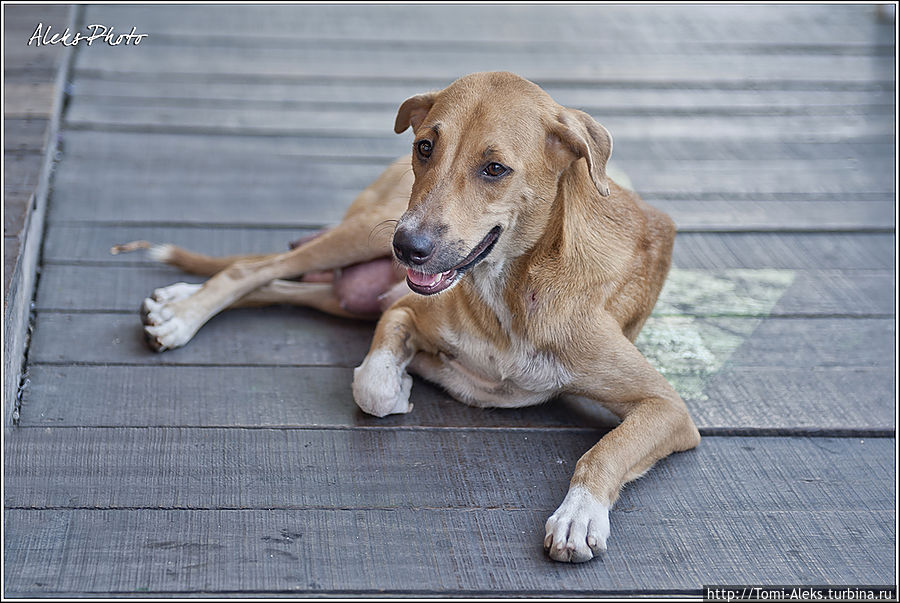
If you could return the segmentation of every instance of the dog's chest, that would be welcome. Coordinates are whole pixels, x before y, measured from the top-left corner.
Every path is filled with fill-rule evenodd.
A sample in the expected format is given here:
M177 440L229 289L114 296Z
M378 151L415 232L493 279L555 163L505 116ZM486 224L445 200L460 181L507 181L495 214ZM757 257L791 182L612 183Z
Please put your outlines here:
M508 345L500 347L494 344L491 338L476 329L466 328L441 327L440 334L449 353L470 371L490 382L505 383L532 392L557 392L571 382L571 374L552 353L536 349L531 343L516 334L512 328L512 316L503 295L504 280L502 273L489 274L484 278L473 279L476 292L497 318L500 327L508 341Z

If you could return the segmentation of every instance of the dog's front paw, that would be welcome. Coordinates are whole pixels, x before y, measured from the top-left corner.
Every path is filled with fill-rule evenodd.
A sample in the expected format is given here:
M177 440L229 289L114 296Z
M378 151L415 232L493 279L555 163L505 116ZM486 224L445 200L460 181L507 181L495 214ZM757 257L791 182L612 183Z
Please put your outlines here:
M401 414L410 412L414 406L408 401L413 380L398 364L394 356L385 350L378 350L368 355L360 366L354 369L353 393L356 404L366 413L381 417L391 414Z
M196 332L197 328L192 321L182 316L178 309L177 302L184 300L201 288L200 284L177 283L167 287L156 289L152 295L144 300L141 307L141 316L144 327L145 340L153 350L160 352L182 346L188 342Z
M561 505L546 522L544 548L552 559L564 562L583 562L588 561L606 551L606 542L610 531L608 513L609 507L597 499L583 486L572 486Z

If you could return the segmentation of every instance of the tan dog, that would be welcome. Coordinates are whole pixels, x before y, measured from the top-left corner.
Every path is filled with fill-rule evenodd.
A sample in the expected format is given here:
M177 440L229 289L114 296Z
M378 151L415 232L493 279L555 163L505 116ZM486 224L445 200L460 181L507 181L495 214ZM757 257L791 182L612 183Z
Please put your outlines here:
M477 406L514 407L536 404L565 392L593 398L623 419L578 461L566 498L546 523L545 548L554 560L582 562L605 550L609 531L608 512L624 483L638 477L665 455L697 446L700 436L681 398L632 344L654 305L669 268L675 229L671 219L608 179L605 166L613 146L608 132L585 113L562 107L532 83L509 73L482 73L465 76L442 91L411 97L399 107L395 132L414 128L413 155L395 163L354 201L341 224L281 255L214 259L167 245L152 248L157 258L196 273L210 273L226 268L203 285L178 284L158 291L143 306L148 341L158 351L184 345L209 318L228 306L274 303L300 303L342 316L378 314L378 300L393 302L380 317L368 355L354 373L353 396L361 409L376 416L409 412L410 371L439 384L464 403ZM342 272L334 283L275 280L355 265L344 273L366 269L393 252L402 270L383 269L362 302ZM392 236L378 225L399 218Z

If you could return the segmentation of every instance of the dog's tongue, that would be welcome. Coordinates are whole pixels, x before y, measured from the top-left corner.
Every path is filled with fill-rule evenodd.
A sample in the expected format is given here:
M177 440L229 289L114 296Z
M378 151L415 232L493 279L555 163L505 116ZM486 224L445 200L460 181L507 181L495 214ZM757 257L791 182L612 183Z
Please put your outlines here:
M439 282L443 275L443 273L435 274L424 274L408 268L407 273L408 277L411 282L417 285L425 287L429 287L433 286Z

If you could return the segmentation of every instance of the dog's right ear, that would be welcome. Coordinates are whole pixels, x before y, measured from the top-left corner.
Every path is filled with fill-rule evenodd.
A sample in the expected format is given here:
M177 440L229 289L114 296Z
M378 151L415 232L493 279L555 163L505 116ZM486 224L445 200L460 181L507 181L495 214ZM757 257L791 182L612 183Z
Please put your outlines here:
M434 103L435 99L435 93L424 93L412 97L403 102L398 111L395 122L394 129L397 134L404 132L410 125L414 130L422 122Z

